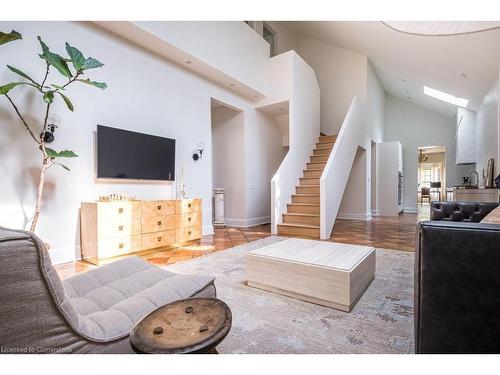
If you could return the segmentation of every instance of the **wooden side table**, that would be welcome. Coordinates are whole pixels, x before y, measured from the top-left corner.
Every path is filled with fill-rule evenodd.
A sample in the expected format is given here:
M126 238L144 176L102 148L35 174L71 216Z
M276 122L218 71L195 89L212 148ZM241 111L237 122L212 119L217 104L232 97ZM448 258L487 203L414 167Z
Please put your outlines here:
M130 333L130 340L133 348L137 353L168 354L209 353L217 353L216 346L226 337L230 330L232 322L232 315L230 309L223 301L213 298L189 298L171 303L159 308L152 312L139 322Z

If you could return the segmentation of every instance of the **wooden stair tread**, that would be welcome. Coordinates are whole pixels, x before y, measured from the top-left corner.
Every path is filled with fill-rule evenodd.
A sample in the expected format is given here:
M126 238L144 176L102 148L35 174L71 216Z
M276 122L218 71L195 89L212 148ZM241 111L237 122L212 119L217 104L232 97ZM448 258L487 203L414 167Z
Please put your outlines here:
M288 205L304 206L319 206L319 204L307 203L289 203Z
M315 194L301 193L296 193L298 194L293 194L294 196L307 197L319 197L319 194Z
M295 227L304 228L317 229L321 228L319 226L304 224L286 223L280 223L282 224L278 224L278 226Z
M285 213L282 215L297 216L301 216L314 217L318 217L321 215L317 214L300 213Z

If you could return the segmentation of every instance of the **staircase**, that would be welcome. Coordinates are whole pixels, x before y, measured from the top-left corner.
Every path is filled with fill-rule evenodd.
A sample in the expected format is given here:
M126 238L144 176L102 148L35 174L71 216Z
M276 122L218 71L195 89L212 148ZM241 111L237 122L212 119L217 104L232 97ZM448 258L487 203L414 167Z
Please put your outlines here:
M325 136L321 135L307 165L307 167L303 172L303 176L300 180L299 186L296 186L296 194L292 195L292 203L287 205L287 213L283 214L282 224L278 224L278 235L302 237L320 238L320 189L319 180L322 174L327 161L337 137L338 136Z

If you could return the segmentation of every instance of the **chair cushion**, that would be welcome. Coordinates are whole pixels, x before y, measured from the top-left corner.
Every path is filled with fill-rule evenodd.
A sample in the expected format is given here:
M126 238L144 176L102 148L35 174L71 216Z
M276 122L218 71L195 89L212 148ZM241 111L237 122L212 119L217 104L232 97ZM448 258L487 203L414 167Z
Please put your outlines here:
M500 224L500 206L499 206L496 208L488 214L485 218L481 220L481 223L492 224Z
M213 277L198 275L180 275L161 269L138 257L129 257L64 280L63 284L67 300L76 312L78 330L85 336L95 341L108 341L120 338L128 335L131 329L145 316L157 308L176 300L188 298L206 287L214 281Z

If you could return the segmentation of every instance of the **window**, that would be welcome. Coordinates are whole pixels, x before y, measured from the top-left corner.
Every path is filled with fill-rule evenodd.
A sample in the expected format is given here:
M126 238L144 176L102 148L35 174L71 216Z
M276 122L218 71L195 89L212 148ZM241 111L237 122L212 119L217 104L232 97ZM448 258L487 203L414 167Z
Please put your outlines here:
M270 45L270 56L272 57L276 55L276 33L268 24L264 23L263 28L263 37Z

